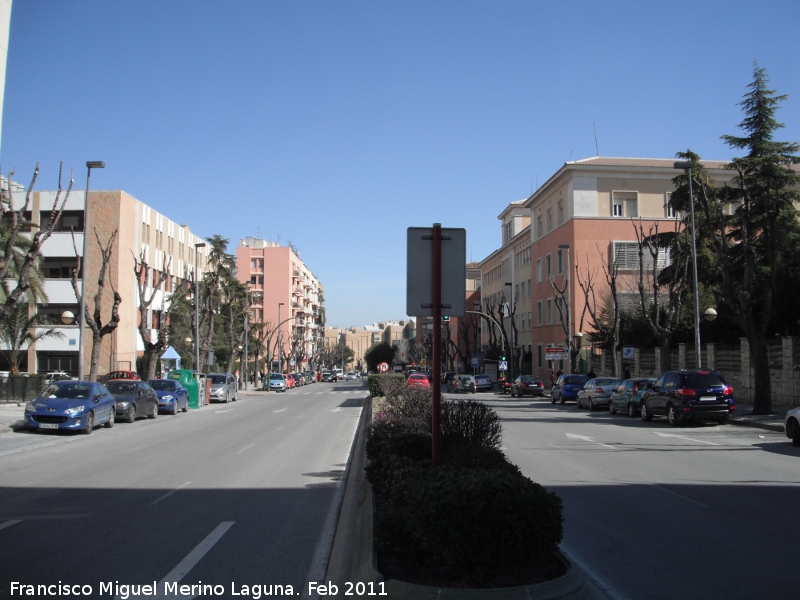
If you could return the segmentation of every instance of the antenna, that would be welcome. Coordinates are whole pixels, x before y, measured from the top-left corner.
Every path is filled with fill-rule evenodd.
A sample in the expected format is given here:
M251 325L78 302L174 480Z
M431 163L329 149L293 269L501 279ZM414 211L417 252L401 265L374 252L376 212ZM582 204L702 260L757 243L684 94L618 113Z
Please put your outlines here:
M596 123L594 122L593 121L594 133L596 148L596 156L599 156L599 148L596 130Z

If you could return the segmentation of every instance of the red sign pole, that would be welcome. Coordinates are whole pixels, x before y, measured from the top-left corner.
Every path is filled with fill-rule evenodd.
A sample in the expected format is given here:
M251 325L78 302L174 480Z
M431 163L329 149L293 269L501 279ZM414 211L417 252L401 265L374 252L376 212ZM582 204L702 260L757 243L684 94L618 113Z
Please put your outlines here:
M441 271L441 224L435 223L433 227L432 238L433 245L432 252L432 290L433 294L432 303L433 331L432 350L433 354L432 377L432 466L437 467L440 463L440 448L441 438L440 419L441 387L440 383L441 375L441 310L442 306Z

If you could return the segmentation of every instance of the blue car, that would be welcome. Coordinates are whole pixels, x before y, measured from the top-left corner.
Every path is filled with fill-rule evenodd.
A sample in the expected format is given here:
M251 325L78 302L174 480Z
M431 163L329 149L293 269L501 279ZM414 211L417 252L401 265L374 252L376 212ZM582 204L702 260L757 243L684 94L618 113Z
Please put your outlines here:
M188 412L188 390L178 382L173 380L159 379L148 380L148 382L155 391L158 398L158 408L173 415L177 414L179 410L183 412Z
M562 405L568 400L577 400L577 394L583 387L589 379L586 375L578 374L566 374L558 377L553 386L551 394L551 403L555 404L558 399Z
M25 408L25 426L30 430L76 430L90 435L95 425L104 424L108 428L113 427L115 420L115 399L103 384L85 381L63 380L50 384L32 401Z

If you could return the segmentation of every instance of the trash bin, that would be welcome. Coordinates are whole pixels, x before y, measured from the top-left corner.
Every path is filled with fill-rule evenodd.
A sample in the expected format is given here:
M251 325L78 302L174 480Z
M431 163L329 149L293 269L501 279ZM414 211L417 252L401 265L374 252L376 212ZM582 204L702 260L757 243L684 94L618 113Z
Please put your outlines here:
M187 389L189 398L189 408L199 408L207 403L206 382L206 376L205 374L186 369L171 370L167 375L167 379L176 380Z

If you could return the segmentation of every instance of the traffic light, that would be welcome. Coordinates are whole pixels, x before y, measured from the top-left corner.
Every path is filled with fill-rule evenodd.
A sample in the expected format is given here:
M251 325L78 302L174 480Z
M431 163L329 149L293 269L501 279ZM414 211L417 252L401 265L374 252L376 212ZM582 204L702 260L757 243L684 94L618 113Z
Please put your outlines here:
M448 322L450 319L450 317L446 315L442 317L443 321Z
M504 355L501 356L501 361L506 361L506 356Z

